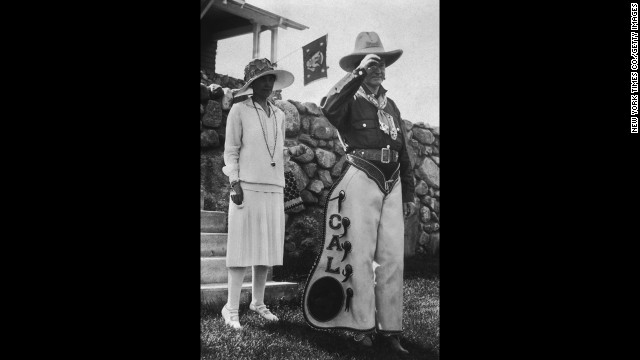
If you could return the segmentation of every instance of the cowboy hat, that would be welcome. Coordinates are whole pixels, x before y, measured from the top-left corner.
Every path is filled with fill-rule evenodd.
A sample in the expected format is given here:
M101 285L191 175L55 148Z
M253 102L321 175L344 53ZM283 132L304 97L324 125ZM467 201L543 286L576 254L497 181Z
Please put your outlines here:
M351 54L345 56L340 59L339 64L342 69L348 72L353 71L367 54L374 54L379 56L384 60L387 67L396 61L402 54L404 50L396 50L385 52L383 45L377 33L373 32L360 32L356 38L354 50Z
M285 70L276 70L269 60L265 58L257 59L257 58L250 61L248 65L245 68L244 73L245 71L244 80L246 81L245 85L236 92L234 97L252 94L254 90L249 86L258 78L268 75L275 75L276 79L274 83L273 90L280 90L289 86L294 82L294 78L293 74Z

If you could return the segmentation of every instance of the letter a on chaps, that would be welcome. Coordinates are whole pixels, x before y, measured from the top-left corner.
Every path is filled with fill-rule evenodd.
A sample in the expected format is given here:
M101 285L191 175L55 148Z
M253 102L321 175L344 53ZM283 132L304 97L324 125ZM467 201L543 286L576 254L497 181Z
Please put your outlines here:
M375 326L375 300L373 294L373 281L370 285L366 279L368 274L361 263L356 263L353 254L358 252L358 242L353 236L358 234L349 228L357 228L358 224L351 224L348 214L354 214L358 210L349 202L348 176L353 174L354 168L350 172L348 166L330 190L327 199L324 211L324 226L322 231L323 247L309 275L305 288L302 307L305 319L310 326L320 329L336 328L358 330L373 330ZM360 286L370 288L371 292L360 291ZM351 189L354 193L358 189Z

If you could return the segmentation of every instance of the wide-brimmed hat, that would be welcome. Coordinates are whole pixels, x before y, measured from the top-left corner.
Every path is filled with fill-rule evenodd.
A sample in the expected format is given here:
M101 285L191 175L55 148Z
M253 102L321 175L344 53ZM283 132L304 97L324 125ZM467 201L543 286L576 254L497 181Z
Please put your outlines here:
M360 32L356 38L354 50L352 53L341 58L339 62L340 67L346 71L351 72L356 68L364 57L368 54L374 54L383 58L387 67L394 63L402 55L403 51L400 49L386 52L378 35L376 32Z
M288 71L275 69L275 66L266 58L256 59L251 60L244 70L244 79L246 82L244 86L236 92L234 96L238 96L252 94L253 90L250 86L252 82L261 77L268 75L275 75L276 79L274 83L273 91L280 90L289 86L294 82L294 77L292 73Z

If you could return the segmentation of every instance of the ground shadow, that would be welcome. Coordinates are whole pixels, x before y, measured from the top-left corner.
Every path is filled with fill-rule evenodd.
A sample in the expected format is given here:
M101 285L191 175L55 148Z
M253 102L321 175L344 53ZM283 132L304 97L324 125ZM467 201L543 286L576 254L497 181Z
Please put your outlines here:
M405 280L414 278L437 279L440 277L440 262L439 255L425 254L418 254L404 259L404 274L403 276Z

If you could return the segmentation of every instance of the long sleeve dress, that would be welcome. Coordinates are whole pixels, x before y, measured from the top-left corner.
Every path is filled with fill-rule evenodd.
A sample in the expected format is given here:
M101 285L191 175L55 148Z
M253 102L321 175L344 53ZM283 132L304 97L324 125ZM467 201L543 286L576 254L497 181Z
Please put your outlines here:
M240 267L256 265L282 265L283 257L285 223L284 212L284 188L285 184L284 169L285 156L284 139L285 114L277 107L269 104L270 117L259 104L255 103L250 98L233 106L228 114L226 131L223 172L228 176L230 181L240 180L244 195L244 200L241 206L229 201L229 213L226 267ZM271 161L275 162L275 166L271 166Z

